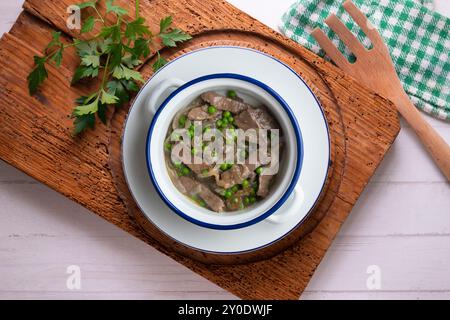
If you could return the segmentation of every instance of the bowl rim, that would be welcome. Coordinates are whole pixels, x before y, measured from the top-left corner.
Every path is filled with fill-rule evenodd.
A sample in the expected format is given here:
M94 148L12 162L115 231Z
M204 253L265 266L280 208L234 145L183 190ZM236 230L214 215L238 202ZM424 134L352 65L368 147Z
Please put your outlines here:
M304 154L302 133L296 117L287 102L273 89L264 83L251 77L246 76L234 73L217 73L210 74L193 79L178 88L168 96L160 106L154 116L149 127L146 140L145 149L147 170L150 176L151 181L160 197L163 201L171 210L184 219L199 226L211 229L222 230L241 229L255 224L264 220L276 212L289 198L297 185L300 175L302 167ZM195 84L213 79L220 79L220 78L240 80L257 86L272 96L280 105L287 114L293 128L296 140L297 150L297 159L292 178L286 190L274 205L273 205L265 212L248 221L236 224L225 225L208 223L194 218L180 210L177 206L174 205L161 189L155 176L151 162L150 151L153 130L158 120L161 113L164 109L177 94Z

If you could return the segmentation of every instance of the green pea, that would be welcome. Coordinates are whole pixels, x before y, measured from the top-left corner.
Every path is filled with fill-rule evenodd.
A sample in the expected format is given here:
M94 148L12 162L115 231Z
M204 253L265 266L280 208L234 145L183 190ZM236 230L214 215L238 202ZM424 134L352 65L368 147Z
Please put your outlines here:
M230 117L227 117L227 119L230 124L234 123L234 119L231 115Z
M236 91L233 90L229 90L227 93L227 97L233 99L234 99L238 96L237 95Z
M221 121L222 121L222 125L225 126L229 124L229 122L227 118L222 118Z
M229 169L228 164L225 163L220 165L220 170L225 171Z
M249 197L245 197L243 201L245 205L249 205L251 202Z
M226 111L223 113L223 117L226 118L228 118L233 115L231 113L230 111Z
M205 169L204 170L203 169L201 173L203 174L201 175L205 175L209 174L209 169Z
M255 196L251 196L250 199L250 203L252 204L256 203L256 199L257 200Z
M255 171L258 175L261 175L263 171L263 168L262 167L258 167Z
M242 183L242 187L245 188L247 188L249 186L250 182L248 180L244 180Z
M239 190L239 186L237 185L236 185L232 187L231 190L234 194L235 193Z
M186 167L184 167L183 169L182 167L181 173L184 175L189 175L190 173L190 169Z
M187 119L187 116L186 115L182 115L181 117L180 115L179 122L178 120L180 126L183 127L185 127Z
M215 106L211 105L212 106L209 106L207 110L209 114L213 115L214 114L217 112L217 108Z
M225 190L224 196L227 200L228 199L232 197L232 192L228 190L226 192Z
M183 165L181 162L177 162L173 163L175 167L175 168L180 169L184 166Z
M219 129L223 127L224 124L222 119L218 119L220 120L217 120L216 124Z

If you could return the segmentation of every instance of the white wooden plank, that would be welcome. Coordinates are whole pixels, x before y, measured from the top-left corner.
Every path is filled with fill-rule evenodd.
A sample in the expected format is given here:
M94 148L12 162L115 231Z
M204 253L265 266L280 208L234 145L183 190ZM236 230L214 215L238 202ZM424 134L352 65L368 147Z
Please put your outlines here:
M13 167L1 160L0 161L0 184L8 184L15 183L19 184L38 183L38 182L29 176L17 169Z
M421 143L415 135L412 129L404 126L401 130L397 139L388 152L373 178L371 181L384 182L419 182L446 181L445 177L440 171L426 151ZM450 125L446 125L448 126L435 128L450 145Z
M9 30L14 23L16 19L21 11L22 5L24 1L25 0L6 0L8 1L3 1L0 5L0 35L1 35L5 32L9 31Z
M163 256L153 254L152 249L140 242L134 244L134 239L125 238L97 237L71 238L59 237L58 241L46 237L26 238L2 238L0 244L0 273L9 276L0 278L0 298L12 291L23 292L72 292L65 288L67 266L74 264L81 266L82 278L82 291L90 294L103 293L107 291L124 294L142 292L150 295L173 290L177 294L182 291L223 293L221 289L192 273L186 273L183 267ZM366 282L368 275L366 271L369 265L379 265L381 272L381 292L450 292L450 254L448 250L449 237L391 237L387 238L371 237L339 237L332 247L317 271L307 290L316 293L343 291L355 294L359 293L362 299L367 294Z
M30 300L85 300L168 300L237 300L237 298L224 291L218 292L206 291L195 291L191 290L187 291L158 291L149 291L113 292L107 291L85 292L86 291L74 292L48 291L6 291L0 293L0 298L4 300L15 300L19 299Z
M301 300L450 300L450 291L333 291L320 291L314 292L308 291L301 296Z
M41 184L0 184L0 237L12 237L16 236L23 237L38 235L45 237L70 236L110 236L112 237L123 236L127 233L110 224L81 206L69 200L56 192Z
M75 238L59 236L56 242L54 238L37 236L33 237L2 237L0 247L0 274L4 275L0 279L0 298L12 291L23 292L49 292L72 293L66 286L67 276L66 271L68 266L77 264L81 269L81 292L90 293L121 292L125 294L140 292L154 295L164 291L168 294L173 291L176 297L180 292L202 292L207 296L209 292L223 294L224 290L189 271L183 266L163 255L157 254L155 250L142 242L129 236L119 237L87 237Z
M366 188L342 228L339 234L343 236L385 236L393 235L397 236L404 235L450 235L450 185L445 182L429 182L427 183L370 183ZM448 246L450 252L450 242Z
M284 13L294 2L293 0L279 0L275 1L271 0L227 0L232 4L253 17L258 20L275 30L278 30L278 25L279 27L281 17Z
M330 248L307 288L308 291L369 291L366 284L368 278L367 267L374 265L379 266L381 273L381 291L450 291L450 252L449 248L450 236L436 236L422 237L412 236L410 237L338 237Z

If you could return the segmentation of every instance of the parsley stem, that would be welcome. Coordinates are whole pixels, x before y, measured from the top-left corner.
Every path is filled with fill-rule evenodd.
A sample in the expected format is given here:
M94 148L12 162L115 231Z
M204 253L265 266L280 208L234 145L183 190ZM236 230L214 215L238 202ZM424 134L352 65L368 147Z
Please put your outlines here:
M109 65L111 57L111 53L109 53L107 57L107 59L104 68L104 72L102 81L100 90L103 90L105 85L106 80L109 75Z
M102 16L96 7L94 5L94 9L96 13L99 17L102 23L104 24L105 22L104 18Z
M136 19L140 18L139 17L139 0L135 0L136 12Z
M63 47L64 49L75 46L75 43L71 43L71 44L64 45Z

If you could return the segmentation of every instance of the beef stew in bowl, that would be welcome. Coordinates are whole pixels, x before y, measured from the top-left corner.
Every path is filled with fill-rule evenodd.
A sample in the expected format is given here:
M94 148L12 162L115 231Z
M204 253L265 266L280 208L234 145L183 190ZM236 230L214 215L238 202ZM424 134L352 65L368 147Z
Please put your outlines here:
M176 114L168 130L164 146L165 162L171 181L179 191L197 205L215 212L234 212L254 206L268 196L278 174L278 167L283 145L283 135L278 122L265 106L246 103L235 90L228 90L225 95L212 91L207 91L196 98L186 107Z

